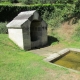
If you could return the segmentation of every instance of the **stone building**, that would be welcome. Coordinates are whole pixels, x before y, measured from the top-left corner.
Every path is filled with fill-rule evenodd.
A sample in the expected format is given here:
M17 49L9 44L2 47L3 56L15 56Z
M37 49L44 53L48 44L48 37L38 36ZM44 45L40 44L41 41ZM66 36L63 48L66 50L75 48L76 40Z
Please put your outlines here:
M7 25L9 38L21 48L25 50L32 49L32 48L41 47L47 44L47 25L45 21L40 17L38 12L35 10L31 11L27 11L21 12L9 23Z

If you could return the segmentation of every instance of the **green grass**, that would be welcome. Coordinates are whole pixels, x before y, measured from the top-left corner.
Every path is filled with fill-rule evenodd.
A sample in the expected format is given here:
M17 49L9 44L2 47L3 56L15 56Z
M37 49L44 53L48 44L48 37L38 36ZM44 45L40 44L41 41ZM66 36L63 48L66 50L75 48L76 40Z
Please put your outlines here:
M53 65L48 63L42 60L45 58L36 54L31 53L30 51L26 51L22 50L18 47L10 40L8 39L8 35L6 34L0 34L0 80L58 80L61 76L59 75L65 75L63 74L67 75L65 74L69 75L70 73L71 72L67 69L62 67L55 66L53 63ZM54 74L56 75L51 77L48 76L51 76L51 73ZM75 73L78 74L80 73Z
M80 48L80 41L76 42L78 41L74 41L70 42L63 42L64 45L69 48Z
M0 34L6 34L8 30L7 29L6 24L7 26L7 22L0 22Z
M0 2L1 5L11 5L13 3L7 2Z

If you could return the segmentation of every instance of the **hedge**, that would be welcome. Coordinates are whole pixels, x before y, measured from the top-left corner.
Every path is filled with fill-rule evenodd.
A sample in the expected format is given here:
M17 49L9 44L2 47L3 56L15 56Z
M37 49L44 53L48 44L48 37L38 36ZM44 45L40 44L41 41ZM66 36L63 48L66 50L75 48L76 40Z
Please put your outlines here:
M33 10L37 10L41 16L42 15L44 14L46 10L50 12L49 13L53 11L54 11L54 9L55 7L63 9L62 8L66 5L60 4L52 4L54 5L49 4L45 4L41 5L42 4L36 4L38 5L34 5L20 6L6 5L0 5L0 22L5 21L11 21L19 12L24 11Z
M4 34L8 33L7 26L6 28L7 22L0 22L0 34Z

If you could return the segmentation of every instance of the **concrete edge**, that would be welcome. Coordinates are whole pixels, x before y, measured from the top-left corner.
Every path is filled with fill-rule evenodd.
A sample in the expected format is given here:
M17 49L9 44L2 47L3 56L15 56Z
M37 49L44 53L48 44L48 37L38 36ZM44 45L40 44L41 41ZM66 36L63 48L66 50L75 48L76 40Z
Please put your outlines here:
M69 48L70 51L75 51L80 52L80 49L74 48Z
M53 54L46 58L44 60L49 62L59 57L60 57L60 55L56 53Z

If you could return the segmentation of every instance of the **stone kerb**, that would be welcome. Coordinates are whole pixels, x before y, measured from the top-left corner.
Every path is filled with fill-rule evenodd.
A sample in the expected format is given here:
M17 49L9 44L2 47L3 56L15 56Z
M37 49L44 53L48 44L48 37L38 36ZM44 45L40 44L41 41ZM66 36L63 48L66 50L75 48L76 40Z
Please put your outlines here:
M60 57L60 55L56 53L55 53L51 55L45 59L44 60L49 62L59 57Z
M80 49L73 48L69 48L70 51L80 52Z
M44 60L49 62L61 56L70 51L67 47L66 49L64 49L58 52L59 53L54 53L45 59Z
M58 52L59 55L63 55L70 51L67 47L66 49L64 49Z

